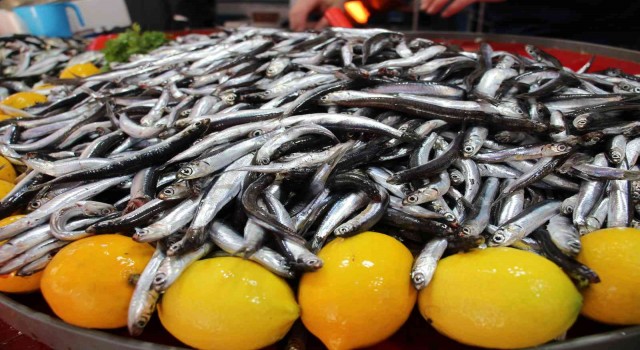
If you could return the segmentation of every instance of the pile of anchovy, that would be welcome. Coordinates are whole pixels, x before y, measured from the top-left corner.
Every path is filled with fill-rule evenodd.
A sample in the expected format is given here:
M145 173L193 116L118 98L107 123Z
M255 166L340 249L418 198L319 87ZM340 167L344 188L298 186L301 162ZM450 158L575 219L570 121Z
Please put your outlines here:
M484 246L510 246L539 253L558 264L581 286L598 281L597 274L573 259L581 249L579 236L604 227L633 226L640 211L640 172L636 164L640 153L640 101L640 78L615 69L589 73L590 62L576 72L562 66L556 58L534 46L526 46L529 57L494 50L486 43L475 53L382 29L330 29L320 32L293 33L274 29L244 28L207 35L188 35L126 63L112 65L111 71L81 79L49 80L67 88L47 103L16 112L17 117L0 122L0 153L12 162L27 167L13 191L0 202L1 218L21 209L30 212L23 218L0 229L0 272L28 275L44 268L56 251L70 242L94 234L120 232L156 246L155 254L137 282L129 313L129 331L135 335L142 332L160 296L192 262L220 251L252 260L286 279L323 267L316 254L332 237L347 237L372 229L395 236L417 254L411 277L416 288L427 286L442 255Z
M29 35L14 35L10 36L0 36L0 99L4 99L7 95L9 90L16 91L28 91L32 89L29 83L39 80L42 75L49 75L58 71L63 67L91 61L96 62L102 61L103 54L96 51L83 52L85 45L84 41L75 39L45 38Z

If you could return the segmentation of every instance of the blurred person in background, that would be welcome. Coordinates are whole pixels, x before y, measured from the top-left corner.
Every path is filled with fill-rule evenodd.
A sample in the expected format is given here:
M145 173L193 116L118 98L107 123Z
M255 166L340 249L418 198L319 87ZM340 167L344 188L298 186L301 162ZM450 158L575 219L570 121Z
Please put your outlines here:
M181 16L186 19L186 26L189 28L213 28L215 25L215 0L181 0L176 4L173 20L177 21L176 15Z
M637 34L640 24L637 19L640 14L640 2L621 0L593 0L571 1L543 0L421 0L420 9L430 15L448 18L471 6L477 8L482 3L483 8L478 19L481 23L482 32L504 34L539 36L591 42L640 50L640 38ZM309 23L308 18L309 14L315 11L323 11L332 6L341 4L343 0L297 0L291 8L289 14L290 26L292 30L320 29L329 25L323 17L316 23Z
M215 27L215 0L125 0L127 4L128 9L132 22L139 23L144 30L181 30L189 28L211 28Z

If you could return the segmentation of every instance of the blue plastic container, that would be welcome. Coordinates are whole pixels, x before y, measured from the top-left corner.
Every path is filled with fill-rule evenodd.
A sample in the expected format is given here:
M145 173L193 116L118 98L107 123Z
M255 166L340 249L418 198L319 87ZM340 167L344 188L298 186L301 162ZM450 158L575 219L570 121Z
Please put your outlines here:
M80 24L84 27L84 21L79 9L75 4L69 3L50 3L31 6L24 6L18 7L13 10L22 20L26 25L30 33L34 35L53 37L61 37L65 38L73 36L72 34L66 9L70 8L74 10Z

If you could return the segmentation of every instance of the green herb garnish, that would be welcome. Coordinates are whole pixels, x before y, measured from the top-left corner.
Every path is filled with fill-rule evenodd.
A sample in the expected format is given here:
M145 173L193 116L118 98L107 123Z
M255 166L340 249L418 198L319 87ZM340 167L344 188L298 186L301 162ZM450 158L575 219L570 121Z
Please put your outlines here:
M144 54L164 44L168 40L163 32L152 31L142 32L138 23L133 23L132 28L121 34L116 38L106 42L105 47L102 51L105 55L107 65L112 62L126 62L132 54Z

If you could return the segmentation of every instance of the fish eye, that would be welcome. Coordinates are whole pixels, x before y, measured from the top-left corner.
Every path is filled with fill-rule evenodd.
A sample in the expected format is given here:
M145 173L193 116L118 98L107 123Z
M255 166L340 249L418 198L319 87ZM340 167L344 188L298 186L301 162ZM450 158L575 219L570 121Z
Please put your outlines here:
M496 233L498 234L494 234L492 238L491 238L493 242L497 243L501 243L504 242L505 238L503 234Z
M180 169L180 173L187 176L191 175L193 172L193 170L189 167L184 168Z
M520 108L516 108L515 111L517 114L524 114L524 111Z
M620 88L624 90L630 90L630 86L627 84L621 84Z
M463 227L462 229L462 233L466 235L471 235L471 230L467 227Z
M338 228L337 227L337 231L341 234L345 234L350 231L350 226L348 225L344 226L342 226Z
M163 194L168 195L173 195L174 193L175 192L173 188L168 188L163 190Z
M412 195L407 197L407 201L411 203L414 203L418 201L418 197L416 195Z
M640 87L636 87L635 89L634 87L634 92L636 93L640 93Z
M567 149L566 145L562 144L561 144L557 145L558 152L559 151L565 151Z
M112 212L111 211L111 210L107 208L106 208L101 211L102 215L107 215Z
M40 200L36 200L32 202L28 205L32 208L39 208L41 206L41 202Z
M421 273L416 273L412 275L412 280L413 278L414 283L419 284L421 284L425 282L425 278L423 274Z
M315 267L321 267L322 265L322 260L316 259L312 259L307 261L307 265Z

